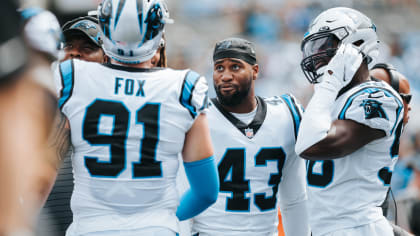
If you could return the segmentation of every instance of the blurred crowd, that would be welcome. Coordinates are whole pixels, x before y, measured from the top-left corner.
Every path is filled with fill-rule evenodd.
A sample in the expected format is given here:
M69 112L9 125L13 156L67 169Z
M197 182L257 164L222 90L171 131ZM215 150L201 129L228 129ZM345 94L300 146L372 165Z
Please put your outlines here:
M357 9L369 16L376 24L379 37L382 43L380 61L392 64L409 79L413 96L410 120L403 133L400 146L400 160L394 172L391 185L398 211L398 220L393 212L391 210L387 217L408 229L413 224L420 228L420 222L409 222L416 219L420 219L420 75L417 70L420 66L420 0L349 0L345 1L329 0L234 0L227 1L200 0L168 0L171 16L176 23L166 28L168 63L170 67L181 69L189 67L205 75L211 85L212 59L212 49L218 40L231 36L242 36L256 43L258 53L257 57L261 70L256 90L258 95L265 97L290 93L298 97L303 104L307 103L312 93L312 88L305 78L300 66L301 59L300 42L311 20L325 9L337 6L345 6ZM72 17L86 14L87 9L75 10L70 13L60 12L60 0L44 3L56 13L62 23ZM214 90L210 89L210 97L215 96ZM92 0L92 7L99 1ZM395 204L391 197L391 205Z

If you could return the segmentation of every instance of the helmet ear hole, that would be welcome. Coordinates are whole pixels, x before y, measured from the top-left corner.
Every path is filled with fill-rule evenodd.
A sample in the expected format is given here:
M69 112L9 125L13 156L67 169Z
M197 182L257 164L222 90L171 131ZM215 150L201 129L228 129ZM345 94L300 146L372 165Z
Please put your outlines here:
M353 45L358 46L362 45L364 42L364 40L359 40L355 42L353 42Z

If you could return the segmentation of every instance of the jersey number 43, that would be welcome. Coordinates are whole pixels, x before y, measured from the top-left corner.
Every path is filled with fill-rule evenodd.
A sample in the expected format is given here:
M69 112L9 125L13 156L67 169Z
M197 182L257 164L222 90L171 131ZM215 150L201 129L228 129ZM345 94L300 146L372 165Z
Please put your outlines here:
M232 192L232 197L227 199L226 211L250 211L250 198L246 198L246 192L250 192L250 181L245 178L245 151L244 147L239 149L227 149L223 157L218 166L220 186L220 192ZM271 174L267 184L272 187L273 196L267 197L265 193L255 193L254 196L255 199L254 204L262 211L270 210L275 208L277 200L276 196L278 191L278 186L281 180L283 166L285 161L286 155L284 151L281 147L274 148L261 148L259 152L255 155L255 167L262 167L267 166L267 161L277 161L277 173ZM229 173L231 173L231 180L227 178Z

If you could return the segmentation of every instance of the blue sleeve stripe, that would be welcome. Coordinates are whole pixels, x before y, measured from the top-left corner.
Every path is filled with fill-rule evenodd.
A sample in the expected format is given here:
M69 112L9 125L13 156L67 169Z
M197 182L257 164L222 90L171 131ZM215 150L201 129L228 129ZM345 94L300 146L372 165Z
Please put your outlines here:
M193 118L196 117L197 113L195 108L192 104L191 102L192 98L192 94L196 84L201 76L199 74L193 71L189 71L184 79L184 81L182 87L180 99L180 103L187 109Z
M68 60L61 63L60 62L59 68L63 87L61 91L60 97L58 103L60 109L63 109L62 108L72 95L74 84L74 69L73 60Z
M379 91L383 91L384 92L386 96L394 98L398 105L398 107L396 111L396 120L394 125L392 129L391 128L391 132L392 134L397 124L399 119L398 119L403 108L403 105L399 98L394 95L393 93L386 89L377 87L367 87L355 92L355 93L348 98L343 108L339 114L338 119L342 120L346 118L345 114L353 102L355 98L361 94L366 93L371 93Z
M341 120L346 119L345 116L346 113L348 109L352 103L354 99L355 98L361 94L367 92L373 92L375 91L371 89L373 88L367 88L360 90L356 92L347 99L343 108L340 112L338 118L339 119Z
M302 116L295 102L291 96L287 94L283 95L281 95L281 98L284 100L288 107L291 113L293 118L295 134L295 138L297 138L298 133Z

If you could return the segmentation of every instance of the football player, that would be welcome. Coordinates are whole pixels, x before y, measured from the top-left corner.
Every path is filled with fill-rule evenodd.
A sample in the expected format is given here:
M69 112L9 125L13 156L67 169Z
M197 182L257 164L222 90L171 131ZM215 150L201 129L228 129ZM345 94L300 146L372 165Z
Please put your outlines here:
M394 90L398 92L401 97L403 101L404 106L403 129L408 122L409 118L409 111L411 111L410 101L412 96L410 92L410 85L408 79L394 68L392 65L385 63L378 63L370 70L370 74L373 80L380 80L384 81L390 85ZM396 225L391 222L391 226L393 227L394 233L395 236L402 235L411 235L403 229ZM381 206L382 207L384 216L387 216L389 203L389 190L387 196L385 200ZM405 219L405 216L398 216L399 222L401 222L401 217Z
M110 64L102 64L73 60L62 62L56 75L60 92L59 107L69 121L71 132L71 139L74 151L72 156L75 184L71 202L74 220L67 231L67 235L175 235L178 231L178 221L193 217L211 205L216 199L219 186L205 111L207 107L207 86L205 78L190 70L176 70L160 68L152 68L159 62L157 50L160 46L164 25L171 22L165 3L161 0L145 1L128 0L122 2L115 0L104 0L100 5L98 11L100 28L103 32L103 49L110 60ZM178 168L178 156L182 152L186 171L191 187L179 200L175 184L175 179Z
M64 61L70 59L78 59L88 61L103 63L107 62L108 58L107 57L102 49L103 36L102 35L98 23L98 19L92 16L84 16L72 20L65 23L62 28L63 32L64 39L64 43L63 47L65 54L64 58L61 60Z
M404 108L402 99L392 87L385 83L370 80L369 69L373 66L378 54L379 41L376 32L376 27L368 17L353 9L340 7L328 9L315 18L304 37L302 44L303 58L301 65L304 72L309 81L314 84L314 93L303 116L296 145L296 152L307 161L308 201L310 227L314 236L325 235L350 235L389 236L393 235L392 227L383 215L380 206L387 194L393 169L398 157L399 140L402 129Z
M70 145L69 140L68 124L63 114L59 113L57 118L55 131L51 139L53 141L51 146L56 148L56 154L62 161L57 178L42 212L36 229L38 234L43 234L44 229L43 225L49 222L54 222L55 228L46 230L54 234L63 234L73 219L70 207L70 199L73 188L73 177L71 165L71 159L68 154L68 150ZM63 34L63 47L64 55L62 61L74 58L87 61L102 63L106 63L108 60L102 49L102 38L100 29L98 23L98 19L92 16L85 16L76 18L65 23L62 28ZM53 68L58 68L55 62Z
M2 62L0 73L0 107L2 111L0 118L0 188L4 190L0 196L0 235L30 235L34 219L43 203L52 185L55 176L56 166L54 155L48 149L48 139L56 111L56 103L57 103L50 65L51 61L58 55L58 47L61 31L57 20L53 14L38 8L31 8L21 11L21 15L17 12L15 2L11 1L2 1L1 12L1 28L0 51Z
M48 221L54 221L57 229L47 229L56 234L63 234L72 221L72 213L70 207L70 203L71 193L73 189L73 177L71 163L71 158L65 158L68 151L69 145L68 140L69 130L68 123L61 122L54 136L58 148L57 155L64 159L53 188L49 196L45 206L45 210L47 214L42 215L39 219L40 227ZM90 61L101 63L105 63L109 60L102 50L102 38L97 18L90 16L83 16L67 22L62 28L64 37L64 45L65 59L76 58L81 60ZM161 42L155 56L152 63L158 67L166 67L166 45L163 34ZM45 230L39 227L37 229L40 231Z
M305 169L304 161L296 155L294 148L302 112L300 105L293 96L287 94L282 96L265 99L255 95L254 88L259 72L254 45L249 41L238 38L229 38L216 43L213 55L213 80L217 98L211 99L211 105L207 114L209 121L210 133L215 149L215 156L219 173L220 189L218 199L215 204L193 219L192 231L194 235L234 235L248 236L260 235L273 236L277 231L277 206L280 205L286 235L309 235L309 229L307 221Z

